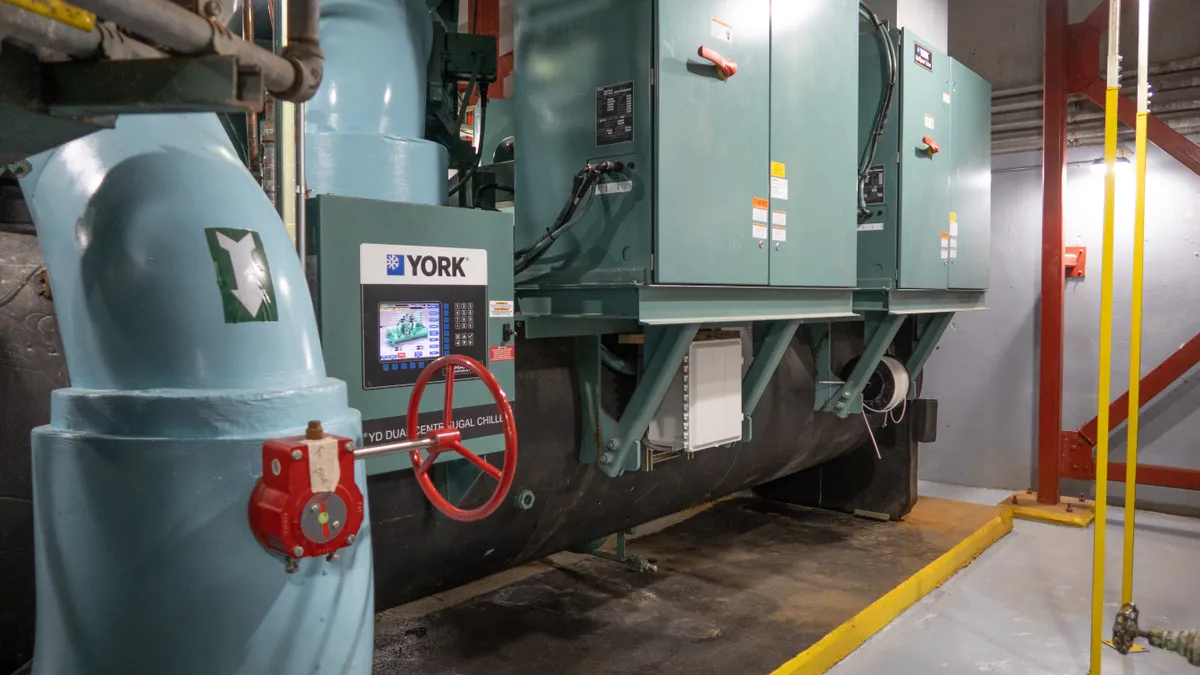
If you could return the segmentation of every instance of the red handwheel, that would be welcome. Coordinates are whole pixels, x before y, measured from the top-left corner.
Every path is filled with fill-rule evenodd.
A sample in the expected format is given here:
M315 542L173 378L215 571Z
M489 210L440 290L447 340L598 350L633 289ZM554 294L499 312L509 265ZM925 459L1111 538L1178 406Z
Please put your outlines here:
M425 494L436 508L452 519L463 522L476 522L493 514L504 502L513 482L517 461L517 436L513 412L499 383L486 367L475 359L461 355L448 355L435 360L421 372L412 390L407 415L407 438L417 438L420 403L425 387L438 371L446 370L443 428L426 434L437 441L427 458L422 458L421 450L413 450L410 455L415 477ZM498 468L462 446L460 433L453 426L453 398L455 378L455 367L463 367L479 377L496 401L502 424L505 448L503 467ZM429 474L438 456L447 451L457 452L487 475L496 480L498 484L493 494L484 505L472 510L461 509L452 504L438 492Z

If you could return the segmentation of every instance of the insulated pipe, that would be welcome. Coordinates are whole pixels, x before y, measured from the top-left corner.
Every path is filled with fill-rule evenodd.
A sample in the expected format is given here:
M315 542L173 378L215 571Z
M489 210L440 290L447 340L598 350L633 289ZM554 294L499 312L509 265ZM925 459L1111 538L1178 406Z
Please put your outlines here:
M319 419L330 432L361 442L361 417L347 406L345 384L326 378L316 324L303 273L284 228L214 115L121 116L115 129L98 132L32 158L33 171L21 181L46 258L72 387L54 392L51 423L34 431L32 456L37 603L36 674L166 673L188 675L323 672L365 675L371 671L373 607L371 531L367 525L338 561L303 559L293 576L253 538L247 518L248 499L260 473L263 440L301 434L309 419ZM365 493L365 470L356 476Z
M312 195L333 194L398 202L443 205L447 203L448 153L442 145L424 140L427 74L432 44L432 20L424 0L322 0L320 4L320 30L326 57L324 84L307 106L306 182Z
M98 31L83 31L5 2L0 2L0 38L12 38L27 46L38 46L71 56L89 56L94 54L100 49L101 35Z
M1109 413L1111 394L1111 376L1113 317L1113 280L1118 106L1120 94L1120 0L1109 0L1110 17L1109 22L1105 139L1105 161L1106 165L1100 311L1098 394L1098 428L1104 431L1098 434L1096 465L1096 484L1091 613L1090 675L1101 675L1101 654L1104 626L1103 620L1105 577L1106 516L1110 428Z
M240 63L257 67L262 73L268 90L277 97L293 101L305 101L312 97L322 80L322 55L313 35L281 57L233 35L215 23L167 0L75 0L75 4L114 22L123 28L154 41L175 52L189 54L216 52L236 56ZM312 22L302 16L304 11L315 13L317 0L296 0L297 7L288 16L298 16L298 23L307 27Z

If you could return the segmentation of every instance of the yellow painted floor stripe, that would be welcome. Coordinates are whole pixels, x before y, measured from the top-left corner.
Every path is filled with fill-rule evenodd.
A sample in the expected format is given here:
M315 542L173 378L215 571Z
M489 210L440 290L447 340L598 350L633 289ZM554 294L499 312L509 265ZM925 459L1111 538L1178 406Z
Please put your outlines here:
M1061 525L1086 528L1095 521L1095 509L1094 502L1089 500L1079 502L1073 499L1065 498L1058 505L1046 505L1038 503L1035 495L1019 491L1013 496L1019 500L1019 504L1013 504L1010 497L997 505L1011 512L1014 518ZM1068 503L1073 508L1069 513L1065 510Z
M1012 530L1012 514L1005 510L950 550L902 583L808 649L774 671L771 675L820 675L844 658L906 610L971 562L990 546Z

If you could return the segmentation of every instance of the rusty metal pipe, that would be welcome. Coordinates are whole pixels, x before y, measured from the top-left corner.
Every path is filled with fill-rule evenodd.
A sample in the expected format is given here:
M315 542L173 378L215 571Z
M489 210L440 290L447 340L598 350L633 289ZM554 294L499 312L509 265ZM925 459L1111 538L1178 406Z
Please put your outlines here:
M279 98L294 101L306 101L316 93L323 71L323 57L316 43L301 43L281 57L234 35L218 24L165 0L76 0L77 5L106 18L126 29L160 44L171 51L184 54L218 53L235 56L240 63L256 67L261 71L268 90ZM315 14L315 0L305 0L296 11L303 19L303 12L310 9ZM305 18L300 25L308 26L312 21Z

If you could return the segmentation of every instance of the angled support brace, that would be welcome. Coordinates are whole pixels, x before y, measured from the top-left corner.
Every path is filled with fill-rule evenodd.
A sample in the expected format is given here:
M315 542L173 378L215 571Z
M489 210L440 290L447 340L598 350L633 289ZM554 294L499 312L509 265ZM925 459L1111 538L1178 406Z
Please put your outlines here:
M602 410L600 403L600 341L598 336L576 337L576 356L583 411L584 441L579 460L587 464L598 464L606 475L613 477L639 469L641 440L681 365L701 324L683 324L663 327L648 333L645 370L619 420L614 419Z
M880 319L874 320L869 315L864 327L867 335L866 349L851 373L834 398L826 403L822 409L827 412L832 412L843 418L861 410L863 390L901 327L906 316L889 314Z
M750 441L752 434L752 416L770 381L787 350L801 323L799 319L771 322L767 325L763 339L757 346L753 360L743 380L742 390L743 400L742 407L743 417L743 441Z
M954 315L952 312L933 314L923 323L915 347L906 364L906 368L910 378L910 385L908 395L909 400L915 399L917 395L917 379L948 327Z

